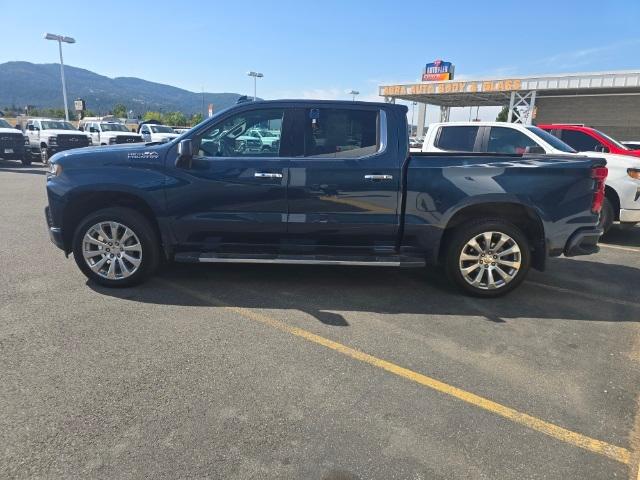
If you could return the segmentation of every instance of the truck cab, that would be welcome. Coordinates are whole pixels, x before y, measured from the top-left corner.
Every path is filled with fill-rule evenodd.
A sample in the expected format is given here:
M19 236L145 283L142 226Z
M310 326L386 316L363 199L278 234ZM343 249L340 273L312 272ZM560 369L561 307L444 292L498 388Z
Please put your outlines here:
M29 148L29 139L23 135L22 131L17 128L12 127L5 119L0 118L0 159L10 160L14 159L19 160L25 165L31 165L31 156Z
M80 131L68 122L60 120L45 118L29 119L26 126L26 131L29 141L32 154L39 156L43 164L48 164L49 158L59 152L92 145L92 141L89 135Z
M143 141L142 135L130 132L124 124L114 121L89 121L82 124L83 130L90 135L93 145L110 145L132 143L139 143Z

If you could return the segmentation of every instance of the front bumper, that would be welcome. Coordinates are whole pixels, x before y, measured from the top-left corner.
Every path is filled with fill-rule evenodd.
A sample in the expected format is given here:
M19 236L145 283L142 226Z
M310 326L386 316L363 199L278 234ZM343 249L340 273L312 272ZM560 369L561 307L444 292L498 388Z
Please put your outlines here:
M64 250L64 244L62 232L60 227L57 227L52 224L52 219L49 207L45 207L45 216L49 233L50 238L52 242L60 249Z
M603 233L603 229L592 227L577 230L569 239L566 244L564 250L564 255L568 257L593 254L599 251L598 241Z
M619 212L619 218L621 223L636 223L640 222L640 209L626 209L622 208Z

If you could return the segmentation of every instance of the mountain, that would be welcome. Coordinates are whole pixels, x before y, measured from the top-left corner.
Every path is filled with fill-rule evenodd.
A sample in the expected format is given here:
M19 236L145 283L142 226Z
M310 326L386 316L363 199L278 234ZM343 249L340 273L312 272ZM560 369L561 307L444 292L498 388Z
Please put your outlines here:
M203 113L203 94L137 78L127 77L109 78L84 69L65 65L65 75L69 108L73 111L73 99L84 98L87 108L98 114L107 114L115 104L122 103L137 114L141 114L147 111L180 111L188 115L195 113ZM23 109L25 105L31 105L37 108L62 108L62 96L59 64L35 64L27 62L14 61L0 64L0 108L15 106ZM205 109L210 102L217 111L234 104L240 95L236 93L210 93L204 92Z

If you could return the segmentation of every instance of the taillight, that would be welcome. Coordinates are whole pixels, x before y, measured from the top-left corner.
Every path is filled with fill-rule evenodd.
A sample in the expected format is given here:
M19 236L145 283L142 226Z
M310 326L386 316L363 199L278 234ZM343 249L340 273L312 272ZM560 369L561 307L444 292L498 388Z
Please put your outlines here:
M592 213L596 214L600 213L605 196L605 181L607 177L608 173L607 167L592 167L591 177L595 180L595 189L593 197L591 209Z

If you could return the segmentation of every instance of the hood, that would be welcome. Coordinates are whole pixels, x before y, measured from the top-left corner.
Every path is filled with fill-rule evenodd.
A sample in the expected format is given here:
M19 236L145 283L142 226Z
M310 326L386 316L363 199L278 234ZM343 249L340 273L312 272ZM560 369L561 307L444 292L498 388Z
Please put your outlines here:
M134 132L112 131L101 132L101 136L132 136L142 138L142 135Z
M167 138L171 139L176 138L179 136L177 133L153 133L152 136L155 137L163 138Z
M125 165L129 167L133 162L160 163L163 161L167 148L167 144L149 145L142 143L132 143L128 144L124 144L104 146L96 146L73 149L57 153L51 157L50 163L59 163L65 168L84 168L91 164L91 167L104 166Z
M23 135L23 132L20 130L12 128L0 128L0 134L6 133L19 134Z
M62 135L84 135L89 136L87 133L76 130L53 129L46 129L40 131L41 135L47 136Z

